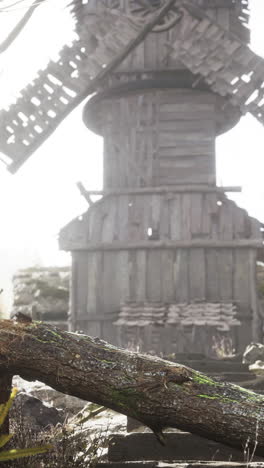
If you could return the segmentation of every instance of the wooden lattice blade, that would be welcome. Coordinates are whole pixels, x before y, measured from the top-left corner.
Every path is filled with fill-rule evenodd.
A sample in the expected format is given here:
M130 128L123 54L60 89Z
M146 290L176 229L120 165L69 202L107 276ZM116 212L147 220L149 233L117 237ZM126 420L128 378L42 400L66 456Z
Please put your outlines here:
M0 150L8 159L8 169L14 173L25 161L50 135L67 115L84 99L95 90L100 80L121 63L128 53L139 44L153 27L168 11L175 0L170 0L147 25L140 28L133 23L130 18L117 12L106 10L79 30L78 28L79 38L70 46L65 46L60 53L60 57L57 62L50 62L45 70L40 72L37 78L21 92L17 101L7 109L0 112Z
M98 77L122 51L122 50L138 36L139 32L128 19L109 12L88 27L89 32L84 30L84 34L70 46L64 46L57 62L50 62L45 70L40 72L37 78L21 92L17 101L7 109L0 112L0 124L1 128L0 145L0 151L9 157L12 162L8 168L12 172L16 171L23 163L42 143L56 128L63 119L91 92L91 84L95 82Z
M170 46L170 57L177 57L193 73L201 76L206 83L210 85L211 89L222 96L227 96L232 104L239 107L243 115L249 112L264 125L264 60L253 52L250 48L235 36L223 28L206 15L202 9L193 6L190 1L182 1L182 7L183 14L175 41Z

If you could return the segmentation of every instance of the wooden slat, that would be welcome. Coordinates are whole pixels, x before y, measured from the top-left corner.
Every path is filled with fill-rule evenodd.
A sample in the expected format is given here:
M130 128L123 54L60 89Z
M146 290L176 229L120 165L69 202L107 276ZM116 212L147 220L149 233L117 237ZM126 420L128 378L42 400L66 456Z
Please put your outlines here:
M174 44L171 44L170 55L179 59L184 63L187 68L195 74L200 74L211 87L214 91L223 96L227 96L232 103L239 107L243 113L250 112L254 116L262 123L264 123L264 94L262 89L264 70L264 60L256 55L252 50L237 37L206 15L203 9L199 8L189 1L184 2L186 9L182 22L193 24L191 33L187 26L184 32L179 30L179 35L175 39ZM219 64L216 69L214 68L217 61ZM245 79L246 76L250 76L250 80Z
M223 203L223 205L219 207L218 211L219 219L219 238L226 240L234 239L233 238L233 208L230 202L228 200L228 203Z
M176 290L175 292L174 269L174 252L168 251L161 251L161 264L160 266L162 274L161 275L162 300L166 303L173 302L175 301L175 296Z
M204 249L191 249L189 255L189 271L190 293L190 300L193 301L200 300L204 300L206 295L206 291L205 289L206 285L205 262L205 253Z
M85 311L82 312L82 317L92 315L96 315L98 309L98 305L97 301L98 297L97 293L98 287L98 281L102 273L101 268L101 264L98 260L102 257L100 252L91 252L88 257L87 264L87 283L83 289L82 293L84 296L86 304ZM78 279L81 281L81 278Z
M145 250L140 250L136 252L136 259L135 284L135 300L139 302L143 301L142 302L146 301L147 297L146 288L146 284L147 278L146 280L147 268L147 254Z
M202 217L204 208L203 203L203 195L199 194L194 195L196 196L192 196L191 205L191 232L192 238L196 238L198 235L200 236L202 232Z
M148 301L153 302L160 302L162 297L161 286L161 275L162 275L160 267L161 261L161 250L157 249L159 250L153 251L147 251L147 272L146 279L147 297Z
M83 316L87 314L87 293L88 271L88 254L84 255L79 252L75 252L73 256L74 262L74 278L72 284L72 296L71 300L72 302L71 307L72 311L74 306L75 310L74 312L75 313L71 312L70 324L71 322L70 328L75 331L81 329L80 321Z
M186 194L182 195L182 238L186 239L191 239L191 202L192 196L189 194Z
M174 264L174 279L176 299L179 303L189 302L190 298L189 287L190 289L189 280L188 268L189 262L189 251L182 249L177 249Z
M250 291L249 272L250 270L249 265L249 254L248 250L244 250L236 249L234 258L235 262L234 267L234 298L238 303L245 304L250 304Z
M179 196L175 195L170 201L169 203L170 215L170 239L175 240L180 240L182 237L181 227L182 221L182 211L181 209L182 197L178 195Z
M69 325L69 331L74 332L77 330L78 310L78 293L77 289L78 273L78 252L77 255L73 254L72 257L71 275L72 275L71 281L70 300L70 304Z
M113 312L118 311L120 304L120 300L116 294L117 290L117 286L118 278L116 273L118 265L118 257L115 252L108 251L103 253L103 261L101 273L101 276L97 278L97 286L101 283L102 287L102 301L103 313L108 314Z
M129 300L130 296L129 283L129 257L128 252L122 251L118 253L118 258L117 263L118 267L117 271L118 279L118 285L120 293L120 302L123 303Z
M214 302L220 301L219 286L219 275L221 273L218 262L218 256L222 254L215 249L208 249L205 251L206 269L206 300Z
M115 224L117 205L115 197L111 198L113 199L109 199L105 201L105 202L108 206L107 212L103 218L102 223L102 231L101 236L102 242L112 242L114 239L115 228Z
M234 250L230 249L222 249L218 254L219 281L219 288L220 300L223 302L227 302L231 301L235 298L234 293L234 280L233 276L234 266Z

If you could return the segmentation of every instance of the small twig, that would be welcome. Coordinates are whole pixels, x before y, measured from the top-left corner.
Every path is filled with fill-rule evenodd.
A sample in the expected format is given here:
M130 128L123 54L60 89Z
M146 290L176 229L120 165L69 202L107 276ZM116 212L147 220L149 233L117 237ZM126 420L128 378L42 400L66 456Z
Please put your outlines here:
M103 406L101 407L100 407L92 411L88 414L89 415L81 419L78 423L78 424L82 424L86 422L90 419L96 416L101 413L107 409L107 408Z

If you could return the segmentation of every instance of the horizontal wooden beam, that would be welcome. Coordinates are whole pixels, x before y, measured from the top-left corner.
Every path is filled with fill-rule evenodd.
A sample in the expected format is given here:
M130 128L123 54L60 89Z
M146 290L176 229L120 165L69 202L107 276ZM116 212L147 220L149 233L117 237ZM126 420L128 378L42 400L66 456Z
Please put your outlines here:
M242 191L242 188L239 186L233 186L221 187L201 185L175 185L173 186L165 186L143 187L123 189L103 190L87 190L82 188L82 195L87 196L95 195L100 196L123 195L144 194L171 193L217 193L234 192L238 193Z
M151 240L134 243L116 242L111 243L81 244L79 246L74 243L71 246L69 241L66 250L101 251L135 250L140 249L168 249L189 248L187 249L196 248L226 248L231 249L235 248L264 249L264 243L261 239L239 240L222 241L212 240L208 240L174 241L153 241Z

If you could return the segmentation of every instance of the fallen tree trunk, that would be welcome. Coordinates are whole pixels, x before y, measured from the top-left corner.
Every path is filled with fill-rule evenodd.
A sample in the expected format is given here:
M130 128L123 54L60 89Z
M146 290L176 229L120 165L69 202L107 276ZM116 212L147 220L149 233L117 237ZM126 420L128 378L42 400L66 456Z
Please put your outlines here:
M57 390L107 407L137 419L151 428L162 442L162 429L169 427L177 428L242 449L247 445L253 449L256 445L256 454L264 456L264 397L230 383L219 382L185 366L169 362L159 358L119 349L96 338L66 332L39 322L28 323L0 320L0 373L17 374L28 380L40 380Z

